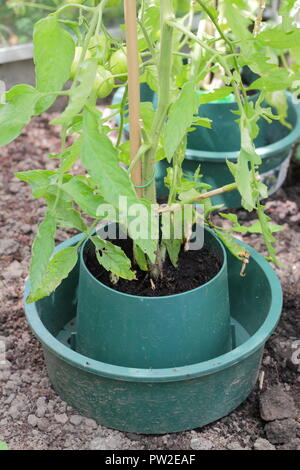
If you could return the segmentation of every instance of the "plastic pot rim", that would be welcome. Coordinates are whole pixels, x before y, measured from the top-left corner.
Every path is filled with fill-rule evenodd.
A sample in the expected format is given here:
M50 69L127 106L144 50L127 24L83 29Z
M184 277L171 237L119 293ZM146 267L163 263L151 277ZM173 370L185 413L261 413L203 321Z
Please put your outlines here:
M296 102L291 93L287 92L287 95L295 109L297 120L296 124L289 134L283 138L273 143L266 146L256 148L256 153L263 159L267 158L275 154L283 151L290 148L293 144L300 136L300 104ZM237 161L239 155L239 151L228 152L208 151L192 149L188 148L185 155L185 159L190 160L194 160L216 162L225 162L226 160L233 161Z
M242 246L246 246L252 257L264 271L270 286L271 294L271 302L268 314L264 322L254 335L242 344L229 352L210 360L175 368L149 369L143 369L124 367L105 363L91 359L74 351L60 342L46 329L39 316L36 303L27 304L26 299L30 291L29 281L26 282L24 297L25 312L27 320L34 333L46 349L72 366L93 374L110 379L123 381L152 383L159 382L173 382L187 380L216 373L242 361L262 347L274 330L279 320L282 307L282 291L278 277L267 261L255 250L244 243L240 242ZM65 241L56 247L56 252L61 249L78 243L84 235L80 234Z
M142 296L138 296L131 294L124 293L111 288L94 277L87 267L83 257L83 254L86 246L90 241L88 238L82 245L80 249L80 259L81 265L88 277L93 279L93 281L97 286L97 284L109 291L119 295L119 296L129 298L136 298L154 303L162 299L171 299L188 294L189 293L193 293L199 289L199 294L205 287L209 285L221 276L227 267L227 254L224 246L211 229L205 227L203 228L212 235L216 242L220 246L223 256L222 265L220 269L214 277L209 280L209 281L202 285L184 292L170 295L156 297Z

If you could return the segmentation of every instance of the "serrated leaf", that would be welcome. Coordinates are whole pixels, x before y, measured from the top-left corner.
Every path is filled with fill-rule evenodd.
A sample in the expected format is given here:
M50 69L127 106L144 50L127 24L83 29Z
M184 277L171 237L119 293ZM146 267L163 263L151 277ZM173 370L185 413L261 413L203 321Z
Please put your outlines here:
M139 246L134 243L133 242L133 247L134 259L139 267L142 271L148 271L148 267L147 262L145 255L141 249L140 250Z
M25 182L30 184L32 191L33 197L37 198L42 197L46 194L51 183L56 183L57 179L57 172L52 171L48 170L30 170L23 172L19 172L15 174L16 177Z
M184 219L183 211L177 211L172 214L167 213L162 215L161 222L161 233L162 243L166 248L171 262L175 268L178 266L178 260L183 241L184 235L184 222L189 223L189 220ZM186 219L188 214L185 214Z
M97 71L97 66L98 64L97 59L93 58L84 61L80 69L78 76L78 80L75 85L75 87L71 89L71 92L68 105L64 112L56 119L52 121L52 124L63 124L70 123L75 116L80 113L84 106L92 90L96 75Z
M212 122L209 118L205 118L200 116L194 116L192 123L193 126L199 126L204 127L210 129L212 128Z
M94 193L93 189L85 183L78 176L74 176L70 181L62 186L63 191L70 195L78 205L85 213L94 218L97 218L97 210L100 205L104 203L103 197Z
M217 229L213 229L213 230L229 251L236 257L240 260L244 259L243 258L242 255L245 250L243 248L233 236L227 233Z
M145 71L143 77L143 78L149 86L151 90L157 93L159 88L158 77L157 67L153 65L148 65L150 66L145 67Z
M186 202L191 201L197 198L200 194L195 188L191 188L186 191L182 192L180 192L178 196L181 201Z
M87 107L84 111L83 132L81 150L81 159L82 163L98 186L101 194L105 201L111 204L117 209L119 205L119 195L125 196L138 202L135 192L129 179L128 173L124 169L120 167L118 160L118 152L108 137L104 133L99 131L97 122L94 115Z
M30 296L32 296L40 286L43 279L46 273L49 261L53 252L55 244L54 240L56 229L55 217L49 213L47 213L44 219L39 226L37 235L33 243L31 261L29 270L30 290Z
M108 241L99 238L95 236L91 238L95 246L97 260L106 270L113 273L122 278L126 279L131 280L135 279L135 272L131 270L131 263L130 259L126 256L125 252L118 246Z
M49 194L45 196L49 210L54 209L55 204L55 217L57 225L62 228L73 228L78 230L82 232L86 231L86 226L81 216L80 212L74 209L72 200L67 200L63 198L64 194L60 191L60 196L57 200L57 195Z
M227 213L221 213L220 211L219 215L224 218L234 223L234 224L238 223L238 218L236 214L230 214L232 213L225 214Z
M80 155L80 138L78 138L74 143L74 144L69 147L60 155L61 161L61 171L63 172L67 172L71 170L77 160L79 159Z
M33 34L34 50L34 58L36 74L36 86L39 91L44 92L60 91L70 76L70 71L74 56L75 50L75 44L72 37L63 27L59 22L56 16L49 15L36 23ZM36 109L36 114L40 114L52 105L56 97L50 96L41 99L37 104Z
M219 213L219 215L228 220L232 222L232 226L231 226L230 230L241 233L263 233L260 221L255 222L249 226L243 226L239 224L238 219L236 214L231 214ZM274 233L283 230L283 227L274 223L268 222L267 217L266 215L266 222L271 233Z
M53 256L49 262L41 280L37 288L33 290L31 285L31 292L29 297L27 301L29 303L34 302L46 296L48 296L61 284L62 280L66 278L75 266L77 262L78 256L78 249L75 245L71 247L67 247L60 250Z
M150 102L141 102L140 105L140 109L141 117L143 122L143 126L147 133L149 133L152 127L154 117L154 113L153 104Z
M263 76L252 82L248 89L253 90L261 90L267 92L273 92L279 90L285 90L290 87L293 81L293 77L289 74L287 70L280 68L278 68L273 70L269 75Z
M290 129L292 129L291 125L286 119L288 115L288 107L287 96L285 90L276 90L278 91L270 92L265 94L265 98L268 104L275 108L279 117L279 121L285 126Z
M130 150L130 142L131 141L127 140L126 141L119 145L118 149L119 151L119 161L124 163L125 165L129 166L130 164L131 159Z
M295 27L289 32L284 31L281 25L275 26L277 27L267 29L259 33L256 39L262 46L278 49L287 49L294 46L299 43L300 39L300 29Z
M228 96L232 93L233 93L233 88L229 86L227 86L222 88L214 90L213 92L209 93L203 93L199 95L199 100L200 104L203 104L222 99L226 98Z
M230 28L231 29L236 40L238 40L242 51L248 51L251 47L249 43L252 38L252 34L249 30L249 26L251 21L243 11L243 4L235 0L224 0L224 11L225 17Z
M168 120L165 126L163 135L164 147L168 161L170 162L173 156L193 122L194 116L198 111L199 105L199 96L196 90L193 82L187 82L183 87L179 96L171 106L169 111Z
M277 239L273 236L271 228L269 222L270 218L264 213L265 206L264 206L258 202L257 209L258 216L262 232L263 237L268 251L269 256L268 259L279 265L280 264L277 259L275 247L273 246Z
M279 11L279 15L282 16L282 26L285 32L289 32L293 27L293 23L295 19L295 12L292 11L297 1L298 0L281 0L280 5Z
M103 197L106 203L110 203L117 212L119 209L120 196L127 197L128 209L136 204L143 208L145 213L143 224L147 224L148 230L147 239L135 238L135 234L130 232L130 224L131 218L128 217L129 224L127 226L130 235L140 247L149 257L153 263L155 259L155 253L158 241L151 238L150 215L150 206L149 202L138 198L134 190L128 174L124 169L120 167L118 159L118 152L109 139L105 134L99 131L97 121L95 116L87 107L84 112L82 143L81 148L81 160L83 165L88 171L97 185L100 193Z
M249 211L253 210L255 206L255 202L253 198L251 183L251 171L249 168L249 162L248 157L246 152L241 149L238 159L238 162L235 164L231 162L227 162L228 167L234 177L237 184L237 188L240 193L242 197L242 204L245 209Z
M37 90L29 85L16 85L5 94L6 103L0 105L0 146L3 146L9 143L19 136L22 130L29 122L34 113L34 109L37 102L41 95Z

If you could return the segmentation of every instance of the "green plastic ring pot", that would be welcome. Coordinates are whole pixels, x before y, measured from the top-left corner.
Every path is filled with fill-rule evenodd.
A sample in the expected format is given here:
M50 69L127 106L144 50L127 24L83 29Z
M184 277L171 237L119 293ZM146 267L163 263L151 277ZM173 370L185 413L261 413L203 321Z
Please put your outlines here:
M102 425L120 430L141 433L166 433L182 431L203 426L228 414L244 401L255 385L265 342L274 330L279 319L282 306L282 293L279 280L269 264L252 248L242 244L251 254L246 277L239 277L240 263L228 253L228 274L231 317L234 341L232 350L218 357L202 362L180 367L156 369L143 369L117 366L94 360L73 350L72 339L76 331L76 315L79 269L78 265L51 296L31 304L26 304L30 286L27 281L25 292L25 310L28 323L42 344L49 376L53 386L62 399L81 413L94 419ZM56 250L78 243L83 235L79 235L59 245Z
M232 103L212 103L201 106L201 116L206 116L211 118L215 124L212 129L200 128L188 136L188 147L183 165L183 169L185 173L192 176L200 164L201 172L204 176L203 181L209 184L214 188L221 187L234 181L225 161L237 162L240 145L240 135L238 127L232 116L227 119ZM292 126L292 131L278 121L274 121L270 124L263 119L259 121L260 132L255 142L257 152L263 160L259 169L262 181L267 185L270 194L276 192L282 185L286 177L293 145L300 138L300 105L294 102L291 94L287 94L288 100L288 121ZM241 207L241 200L238 190L212 197L213 204L224 204L227 208ZM159 196L163 198L169 193L164 184L168 163L162 159L157 166L156 179Z
M88 240L82 246L80 256L80 272L78 288L77 327L76 350L88 357L112 364L130 367L145 368L159 368L183 366L214 358L230 350L231 342L230 314L226 252L222 244L208 228L204 230L204 246L221 261L221 269L210 281L199 287L183 293L168 296L148 297L129 295L110 288L96 279L90 272L85 263L85 255L90 250L94 251L92 243Z
M240 146L240 134L236 119L236 115L231 112L237 109L236 103L212 102L201 106L201 116L211 119L214 123L212 129L200 127L188 135L188 147L183 165L184 172L192 176L200 164L201 172L204 176L203 180L214 188L221 187L234 181L225 161L237 162ZM287 93L288 101L288 120L292 126L292 131L276 120L269 124L262 118L259 123L260 132L255 142L257 153L262 157L262 163L259 169L262 181L267 187L270 195L276 192L282 185L286 177L288 169L293 146L300 136L300 105L294 101L291 94ZM158 197L162 199L166 198L168 194L168 189L164 184L168 163L164 160L157 163L156 176L156 181ZM241 207L241 198L238 190L212 197L213 204L222 204L228 208ZM120 103L125 89L120 88L114 96L113 104ZM253 95L248 99L255 100L257 95ZM128 126L124 128L128 135Z

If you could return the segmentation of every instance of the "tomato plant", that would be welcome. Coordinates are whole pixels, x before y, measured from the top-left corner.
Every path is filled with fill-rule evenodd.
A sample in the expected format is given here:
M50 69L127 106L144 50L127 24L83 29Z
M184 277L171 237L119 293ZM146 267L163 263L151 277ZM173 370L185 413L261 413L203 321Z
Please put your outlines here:
M41 169L18 173L18 178L31 184L34 197L42 197L48 207L33 245L30 269L31 302L50 294L76 265L78 246L65 248L53 256L56 227L74 227L90 238L95 226L101 218L96 209L104 202L119 211L119 196L127 197L129 206L138 204L144 208L143 225L147 225L151 204L157 204L154 174L156 161L165 158L170 164L167 180L169 195L166 206L158 206L155 216L157 220L164 213L171 213L171 218L161 229L175 233L176 214L183 210L184 204L202 201L204 205L204 223L212 228L232 253L241 260L246 259L231 233L245 232L262 233L268 253L268 259L277 263L274 233L280 229L265 213L262 199L267 197L267 189L258 176L261 159L255 149L254 140L259 133L258 120L285 119L283 105L280 114L275 116L265 100L271 100L274 93L282 93L298 79L299 70L283 63L285 56L292 49L295 56L300 42L300 32L291 15L295 2L281 1L282 24L275 26L262 23L263 2L258 1L254 13L249 14L248 4L242 0L219 0L217 9L213 0L206 2L198 0L180 6L180 16L177 2L170 0L141 0L138 21L138 40L140 57L140 81L146 83L158 96L157 109L150 103L141 103L142 142L134 160L129 164L129 149L121 140L127 112L127 79L125 94L117 112L122 114L116 142L110 140L111 129L96 102L97 96L106 96L118 83L117 77L127 73L125 45L122 39L111 37L103 21L103 12L113 3L103 0L93 7L86 1L74 7L78 14L78 23L65 21L63 12L70 7L65 4L36 24L33 37L36 72L36 86L18 85L6 92L5 103L0 105L0 145L5 145L18 136L31 118L49 108L58 95L66 95L69 101L65 110L52 123L61 127L61 152L57 154L58 168L52 172ZM198 115L199 105L225 97L233 93L238 106L237 117L241 133L241 148L237 163L227 162L235 182L216 189L213 193L239 189L245 210L257 210L258 222L249 227L242 227L235 214L219 214L231 222L231 230L225 230L212 222L211 213L220 209L210 203L211 188L202 182L199 169L192 180L183 175L182 166L186 148L186 136L197 126L211 127L212 122ZM176 267L180 248L189 244L189 227L185 227L184 237L159 240L149 233L146 237L134 238L135 259L131 260L111 242L92 238L97 247L102 246L98 261L116 276L134 280L134 263L149 271L152 277L163 276L163 261L167 255ZM241 78L241 68L246 64L260 77L249 87L260 92L256 101L247 101L247 90ZM199 96L198 89L208 74L217 74L221 79L217 89L209 89L207 94ZM143 163L142 183L139 188L132 182L132 171L139 160ZM85 171L82 175L72 174L72 168L79 158ZM93 50L98 42L99 37L100 48L106 48L99 64L99 58ZM133 237L129 223L123 220L123 228ZM74 78L70 88L63 89L70 75ZM202 31L203 20L209 25L209 31ZM73 133L75 142L68 146L68 139ZM127 170L119 165L120 161L128 163ZM199 20L198 29L194 29L194 18ZM196 219L193 211L191 223Z

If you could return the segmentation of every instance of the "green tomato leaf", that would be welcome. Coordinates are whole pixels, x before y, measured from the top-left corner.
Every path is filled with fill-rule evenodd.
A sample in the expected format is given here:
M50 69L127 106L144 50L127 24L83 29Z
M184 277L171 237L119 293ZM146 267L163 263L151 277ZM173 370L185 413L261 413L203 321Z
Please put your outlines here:
M16 85L5 94L6 103L0 104L0 146L3 146L9 143L19 136L22 130L29 122L34 113L34 109L37 102L41 95L36 89L28 85Z
M145 67L145 71L143 77L144 81L148 84L151 90L157 93L159 88L158 77L157 67L153 65L149 65Z
M217 89L210 93L203 93L199 95L199 100L200 104L203 104L223 99L230 95L232 92L233 94L233 88L229 86L225 86L225 87L218 89Z
M74 143L74 144L68 147L63 153L59 154L51 154L50 153L49 158L57 158L61 160L61 164L60 166L63 173L67 172L71 170L77 160L80 156L80 138L78 138Z
M231 229L232 230L236 232L243 233L256 233L260 234L263 233L263 232L260 221L255 221L252 225L248 226L243 226L239 224L238 219L236 214L231 214L219 213L219 215L233 223ZM269 230L273 233L283 230L283 227L279 225L266 221L267 225L268 223Z
M83 130L81 150L81 161L97 185L100 193L106 202L112 205L114 209L118 212L119 208L120 196L127 197L128 209L134 205L140 206L142 213L140 219L140 224L148 227L147 238L137 237L130 230L132 218L128 216L128 223L125 227L129 230L129 234L139 246L148 256L153 263L155 259L155 253L157 245L157 240L151 238L150 208L150 204L146 201L137 197L128 174L124 169L120 167L118 159L118 152L109 139L105 134L99 131L98 127L97 116L87 108L84 111Z
M299 43L300 39L300 29L295 27L291 31L287 32L283 31L282 25L275 26L277 27L267 29L259 33L256 39L258 43L259 43L263 46L278 49L287 49L294 46Z
M56 184L58 175L57 172L46 170L30 170L23 172L19 172L15 174L16 177L25 182L30 184L32 191L33 197L37 198L45 196L48 190L50 184Z
M174 154L194 120L194 115L198 112L199 104L199 96L196 90L193 82L187 82L183 87L179 96L173 104L171 105L167 122L164 131L163 137L165 150L168 161L170 162Z
M49 261L54 249L55 244L54 240L56 229L56 224L55 217L49 213L47 213L44 219L39 226L37 235L33 243L32 250L32 256L29 270L30 290L30 295L27 301L29 303L35 300L35 294L40 287L43 279L46 273Z
M260 90L268 92L273 92L279 90L285 90L291 86L293 81L293 77L289 74L287 70L280 68L272 70L272 73L261 77L250 84L249 89L254 90Z
M130 259L126 256L125 252L119 247L108 241L99 238L95 236L91 238L95 246L96 252L96 256L99 263L101 265L108 271L113 273L122 278L130 280L136 279L135 272L131 270L131 263Z
M56 16L49 15L36 23L33 34L34 50L34 59L36 71L36 86L39 91L46 92L60 91L70 76L70 71L74 56L75 50L75 44L72 37L63 27L59 22ZM55 96L50 96L41 99L37 104L36 109L36 114L39 114L47 109L52 105L56 98Z
M285 90L280 90L278 91L270 92L265 94L265 98L268 104L275 108L278 114L279 120L281 124L285 126L289 129L293 129L291 125L286 119L288 115L288 109L287 96L285 92Z
M136 243L133 243L133 247L134 259L141 270L146 271L148 271L148 267L146 257L142 250L140 248Z
M178 260L183 241L183 232L184 228L183 223L184 217L183 219L182 211L176 211L171 215L167 214L163 214L161 221L161 230L162 244L166 247L170 260L175 268L178 266ZM187 223L190 221L186 221Z
M71 89L69 104L65 110L58 118L54 120L51 124L65 124L70 122L83 108L86 103L87 99L91 93L95 79L97 71L97 59L89 59L83 62L78 75L78 80L75 84L74 88Z
M82 232L86 231L86 226L81 216L80 212L74 209L72 200L68 200L64 199L64 193L60 193L60 197L57 199L57 194L47 194L45 197L47 203L50 210L55 208L55 215L56 221L58 226L62 228L74 228Z
M61 284L62 280L66 278L75 266L77 262L78 256L78 250L77 246L73 246L64 248L57 252L51 259L48 264L41 280L38 286L35 290L32 289L29 297L27 301L29 303L34 302L46 296L48 296Z
M78 176L74 176L70 181L62 186L63 191L70 195L76 203L85 213L94 218L98 218L97 214L97 210L100 205L104 203L103 197L94 193L93 189L87 184Z
M261 228L262 233L268 252L268 257L267 259L273 262L278 265L280 265L279 261L277 260L275 247L273 246L276 242L276 238L273 236L269 221L271 219L265 214L264 209L265 211L265 206L264 206L258 202L257 209L258 216Z
M252 49L251 42L253 38L251 33L249 30L249 26L251 22L250 18L243 12L244 4L239 0L224 0L224 14L227 22L234 36L234 39L239 41L239 45L242 51L243 52L248 54Z
M140 112L144 127L147 133L149 133L152 127L154 117L154 113L153 104L150 102L141 102L140 105Z
M126 196L130 199L137 200L135 192L129 179L128 173L124 169L120 167L118 160L118 153L110 140L104 133L99 131L97 119L93 112L85 107L84 113L83 130L81 150L81 161L83 165L88 171L98 186L99 190L105 201L111 204L117 209L119 206L119 195Z
M249 211L253 210L255 206L255 202L253 198L251 183L251 171L249 167L249 161L247 151L246 153L242 148L238 158L238 162L235 164L231 162L227 161L227 165L235 180L237 184L237 188L241 195L242 199L242 204L245 209Z
M231 234L224 232L221 230L214 228L213 230L221 241L222 241L225 246L233 255L234 256L240 260L243 260L243 252L245 252L245 249L239 244L238 240L234 238Z

